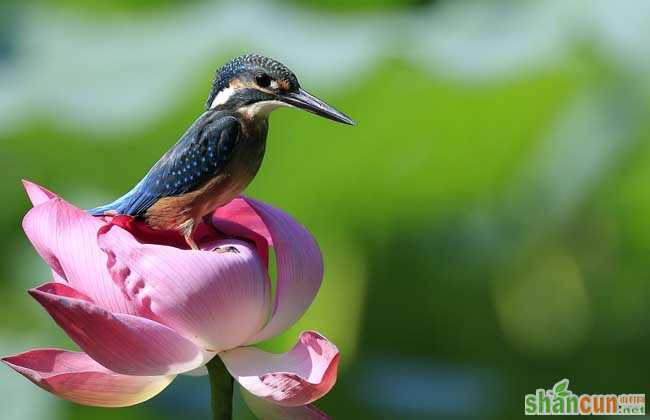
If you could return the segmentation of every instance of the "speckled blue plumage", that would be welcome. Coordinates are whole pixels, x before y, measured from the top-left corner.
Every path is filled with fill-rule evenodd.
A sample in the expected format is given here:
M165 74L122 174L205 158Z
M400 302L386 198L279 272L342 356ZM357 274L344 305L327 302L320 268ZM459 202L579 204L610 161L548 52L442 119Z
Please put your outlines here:
M219 205L221 192L226 196L232 193L229 188L244 188L256 173L264 153L267 125L265 118L259 119L242 118L241 109L256 102L275 99L274 95L255 87L255 76L261 72L283 83L286 89L297 91L299 84L294 74L283 64L267 57L254 54L248 54L232 59L217 71L206 106L206 110L171 149L154 165L143 179L130 191L112 203L89 210L91 215L120 214L149 219L155 212L158 225L162 224L160 218L182 225L186 216L195 219L197 215L189 216L195 205L201 206L202 201L193 199L192 192L211 198ZM231 84L236 79L239 87L228 95L227 103L213 104L214 98ZM233 157L233 150L241 137L247 139L246 146L239 148L238 157ZM226 183L213 186L211 190L201 190L212 180ZM170 200L160 201L165 198L181 199L168 208ZM161 208L156 204L160 202L165 210L160 214ZM238 164L232 165L233 160L237 160ZM242 123L248 127L244 130Z
M240 125L235 117L221 114L215 118L207 111L196 121L173 147L154 165L143 179L128 193L111 203L88 211L93 215L101 215L111 212L124 215L141 216L161 198L180 195L191 192L219 174L227 164L231 156L235 144L239 136Z

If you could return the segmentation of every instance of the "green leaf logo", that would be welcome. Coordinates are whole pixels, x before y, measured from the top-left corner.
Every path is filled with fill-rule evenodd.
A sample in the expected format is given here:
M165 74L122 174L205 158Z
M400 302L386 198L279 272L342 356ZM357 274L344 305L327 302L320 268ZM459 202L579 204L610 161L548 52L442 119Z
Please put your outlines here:
M571 393L568 390L569 380L566 378L557 382L553 387L553 392L555 396L562 398L570 396Z

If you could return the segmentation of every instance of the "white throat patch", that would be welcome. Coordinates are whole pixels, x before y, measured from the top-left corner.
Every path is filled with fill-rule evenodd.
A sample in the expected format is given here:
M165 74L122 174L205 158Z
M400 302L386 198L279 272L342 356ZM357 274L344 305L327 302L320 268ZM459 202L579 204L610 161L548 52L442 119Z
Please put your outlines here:
M239 112L247 118L252 119L261 117L266 118L271 112L277 108L282 107L293 107L293 106L281 101L275 100L269 100L257 102L253 104L239 108Z

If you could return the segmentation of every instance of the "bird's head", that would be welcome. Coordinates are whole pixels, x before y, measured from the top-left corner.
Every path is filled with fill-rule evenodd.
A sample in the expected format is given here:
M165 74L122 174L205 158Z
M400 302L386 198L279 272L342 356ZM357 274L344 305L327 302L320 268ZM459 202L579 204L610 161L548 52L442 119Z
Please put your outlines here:
M268 57L254 54L250 54L237 57L227 63L217 71L211 92L206 103L206 109L212 109L217 107L231 109L241 112L250 118L266 118L272 110L282 106L296 107L332 120L351 125L355 124L351 118L302 89L294 73L281 63Z

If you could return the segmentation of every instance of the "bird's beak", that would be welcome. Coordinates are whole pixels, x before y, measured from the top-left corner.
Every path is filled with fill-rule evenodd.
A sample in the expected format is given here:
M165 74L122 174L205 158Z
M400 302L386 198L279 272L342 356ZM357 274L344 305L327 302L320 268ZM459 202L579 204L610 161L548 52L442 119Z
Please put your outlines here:
M305 110L312 113L329 119L335 121L350 125L356 125L356 123L349 117L301 88L299 88L298 92L288 92L280 94L280 100L288 104Z

